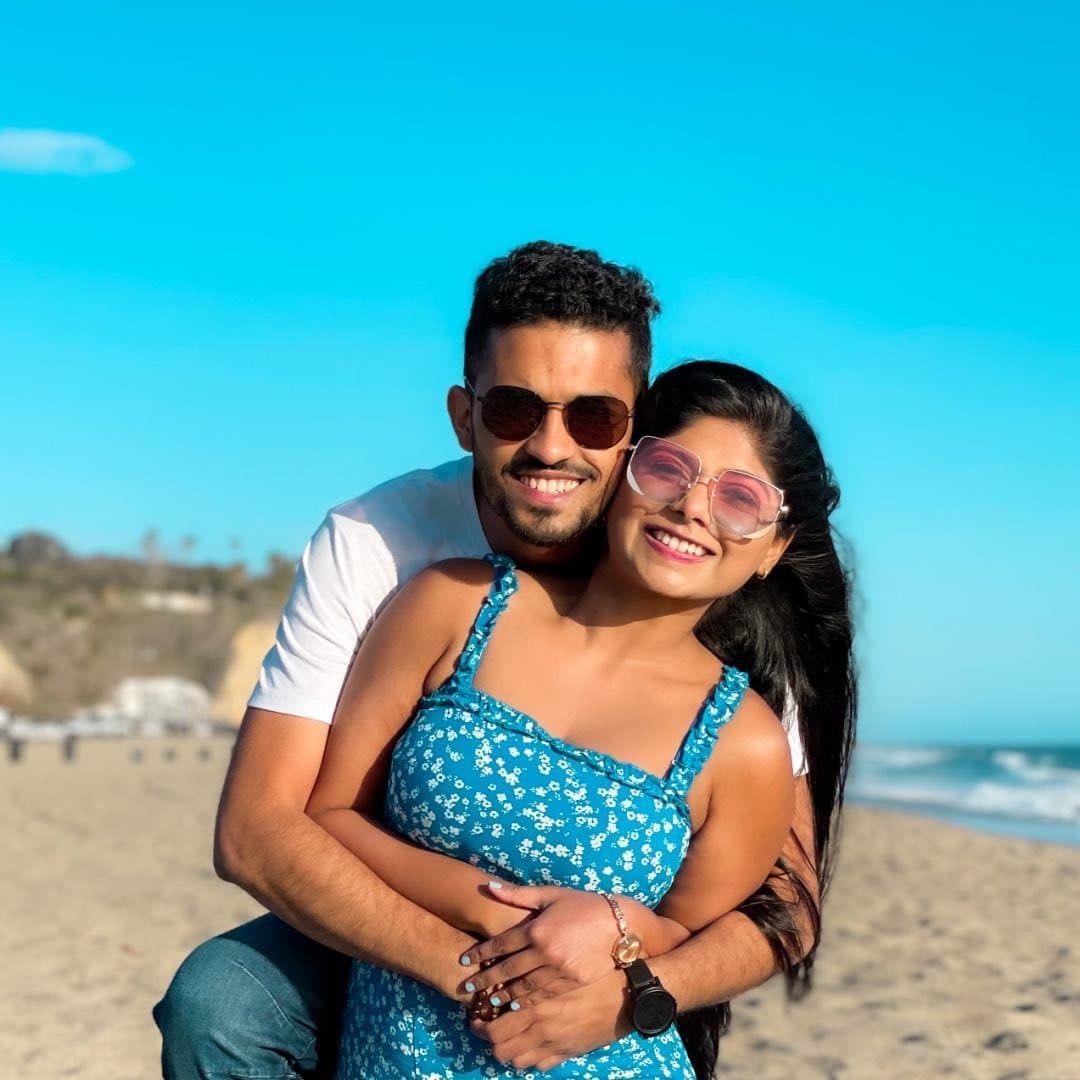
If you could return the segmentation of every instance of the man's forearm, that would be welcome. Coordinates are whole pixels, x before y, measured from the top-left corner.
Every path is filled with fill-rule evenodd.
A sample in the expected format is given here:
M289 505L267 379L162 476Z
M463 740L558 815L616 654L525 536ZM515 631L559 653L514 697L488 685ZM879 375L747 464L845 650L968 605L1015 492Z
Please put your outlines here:
M280 918L317 941L346 954L413 977L450 996L459 996L457 958L474 940L394 891L317 823L302 813L265 806L248 810L242 829L232 828L220 834L215 861L220 875L246 890Z
M598 981L550 998L541 997L514 1013L509 1013L473 1028L491 1043L498 1061L513 1061L517 1067L529 1067L544 1062L546 1067L604 1046L632 1030L627 1011L627 980L624 972L612 968ZM739 911L721 917L670 952L647 959L649 966L675 998L681 1013L721 1003L762 983L774 973L776 965L767 941L753 922Z
M311 816L395 891L460 930L485 939L519 923L526 913L492 899L486 888L491 876L463 860L417 846L374 820L354 810L338 808Z
M727 1001L767 981L777 970L776 960L765 937L753 921L739 911L727 914L695 934L674 950L649 960L650 967L676 999L680 1012L690 1011Z

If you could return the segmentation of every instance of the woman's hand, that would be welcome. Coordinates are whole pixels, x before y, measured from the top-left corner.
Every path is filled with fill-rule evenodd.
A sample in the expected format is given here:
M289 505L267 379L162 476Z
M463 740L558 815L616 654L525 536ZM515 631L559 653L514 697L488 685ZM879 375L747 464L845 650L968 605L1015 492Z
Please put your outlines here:
M529 1008L506 1013L490 1022L474 1021L470 1025L474 1033L491 1043L492 1053L498 1061L518 1069L535 1068L544 1073L568 1059L610 1044L633 1029L624 1010L626 979L624 973L611 968L602 980L586 988L574 990Z
M471 949L467 955L470 967L494 960L490 966L469 975L468 982L478 991L502 983L496 1004L517 1008L589 986L611 974L615 967L611 952L619 931L610 906L602 894L553 886L516 886L506 883L491 882L490 895L515 908L535 911L535 916ZM681 926L652 912L648 907L626 897L618 897L630 929L642 938L647 956L665 952L684 941L688 935Z

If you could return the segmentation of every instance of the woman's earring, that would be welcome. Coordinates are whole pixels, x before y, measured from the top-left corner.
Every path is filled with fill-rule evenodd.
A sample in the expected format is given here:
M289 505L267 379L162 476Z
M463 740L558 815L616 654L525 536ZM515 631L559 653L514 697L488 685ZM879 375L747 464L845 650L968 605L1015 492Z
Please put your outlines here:
M755 573L756 577L763 580L767 578L770 570L760 570Z

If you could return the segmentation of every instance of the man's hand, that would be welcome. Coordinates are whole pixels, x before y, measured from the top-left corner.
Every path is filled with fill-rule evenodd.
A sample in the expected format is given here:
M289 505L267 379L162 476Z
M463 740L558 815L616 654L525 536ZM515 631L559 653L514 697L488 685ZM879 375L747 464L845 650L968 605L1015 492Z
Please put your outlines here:
M568 1059L608 1045L630 1032L632 1027L624 1011L626 979L622 972L609 967L604 978L586 987L575 989L504 1014L491 1022L474 1021L471 1025L473 1032L490 1042L496 1059L517 1069L532 1067L544 1071L550 1070Z

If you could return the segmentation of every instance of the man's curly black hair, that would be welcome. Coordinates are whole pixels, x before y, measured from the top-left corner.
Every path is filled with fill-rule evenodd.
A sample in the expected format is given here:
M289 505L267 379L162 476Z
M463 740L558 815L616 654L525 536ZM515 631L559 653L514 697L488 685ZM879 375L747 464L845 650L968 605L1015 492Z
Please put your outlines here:
M465 378L475 386L490 331L553 321L592 330L626 331L631 340L631 372L638 394L647 386L651 359L651 320L661 309L648 280L637 270L602 260L595 251L540 240L520 246L489 264L476 279L473 303L465 333Z

